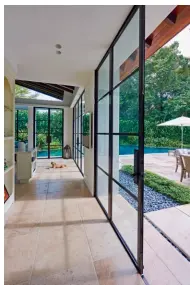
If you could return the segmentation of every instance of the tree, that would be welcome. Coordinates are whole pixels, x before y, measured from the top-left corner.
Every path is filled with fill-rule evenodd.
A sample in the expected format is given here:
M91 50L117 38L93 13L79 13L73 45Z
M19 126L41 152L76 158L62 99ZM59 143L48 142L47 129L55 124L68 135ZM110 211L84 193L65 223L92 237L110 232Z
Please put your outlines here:
M39 96L38 93L30 94L30 93L29 89L26 88L19 85L15 85L15 98L22 98L35 99Z
M156 126L160 123L183 115L190 117L190 59L183 56L178 49L179 45L176 41L175 43L168 47L164 47L159 50L145 62L145 142L147 145L158 146L180 146L180 128L176 127L163 128ZM134 74L124 81L120 88L120 132L136 132L138 128L138 69ZM190 129L185 127L184 138L184 142L190 145Z

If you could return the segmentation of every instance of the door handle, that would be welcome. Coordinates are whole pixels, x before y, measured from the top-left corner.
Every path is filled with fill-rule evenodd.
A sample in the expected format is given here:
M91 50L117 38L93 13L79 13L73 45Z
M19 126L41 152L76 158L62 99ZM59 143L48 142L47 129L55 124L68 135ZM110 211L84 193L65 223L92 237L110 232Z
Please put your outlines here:
M51 135L50 137L49 134L46 138L46 143L51 143L52 141Z
M136 184L138 184L139 180L139 174L140 176L139 167L139 150L135 149L134 152L134 174L133 172L134 182Z

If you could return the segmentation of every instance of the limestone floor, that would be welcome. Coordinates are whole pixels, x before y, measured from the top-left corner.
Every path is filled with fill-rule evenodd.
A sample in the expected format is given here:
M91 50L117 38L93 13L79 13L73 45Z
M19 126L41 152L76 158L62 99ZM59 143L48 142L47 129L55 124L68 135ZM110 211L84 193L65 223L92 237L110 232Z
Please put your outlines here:
M145 218L144 221L144 275L146 279L150 285L190 285L190 280L189 276L190 268L190 262L165 239ZM113 204L112 208L113 214L113 221L124 239L135 256L137 256L137 220L138 222L137 212L121 195L117 194L113 196ZM101 196L101 200L103 204L107 202L107 198L103 198L106 196ZM180 206L183 211L187 212L190 210L184 206ZM167 217L162 216L162 220L167 220ZM187 233L182 231L181 233L183 236ZM157 211L152 213L157 213L161 211ZM189 238L187 235L187 241ZM188 224L186 228L190 225ZM174 225L173 229L176 227ZM172 224L175 225L175 222ZM177 226L176 229L177 232ZM179 237L180 240L180 234Z
M35 176L29 184L16 185L16 201L9 211L6 222L5 231L5 285L57 285L61 284L70 285L125 285L140 285L144 284L141 278L137 273L130 259L124 250L115 234L95 199L89 193L84 183L83 178L72 160L66 162L68 166L66 169L48 169L50 162L49 160L39 160L38 167ZM173 285L178 283L167 283Z
M145 169L151 171L164 177L174 181L180 184L182 184L190 187L190 178L183 179L181 183L180 180L181 170L181 166L178 167L178 171L176 172L175 173L176 161L174 156L170 156L169 157L167 153L163 153L161 154L145 154L144 158L145 164ZM128 164L132 164L133 166L134 160L134 156L132 155L120 155L119 157L120 167L123 165Z

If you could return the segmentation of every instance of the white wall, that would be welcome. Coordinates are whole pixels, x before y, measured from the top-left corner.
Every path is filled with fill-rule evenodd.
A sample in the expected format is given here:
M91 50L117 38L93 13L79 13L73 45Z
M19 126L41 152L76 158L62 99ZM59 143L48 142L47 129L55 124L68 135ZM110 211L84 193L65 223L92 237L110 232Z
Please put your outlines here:
M73 122L73 109L69 108L65 108L64 111L64 146L68 144L71 148L71 153L72 151L72 138Z
M8 172L4 178L4 184L5 184L10 195L9 199L7 201L4 205L4 213L8 212L9 209L14 202L15 200L15 182L14 178L15 174L14 161L14 155L15 151L14 144L14 139L13 139L8 142L4 141L4 158L8 158L13 165L13 169ZM11 105L12 111L12 123L10 120L9 125L9 129L13 131L12 132L13 138L14 136L14 132L15 132L14 128L15 124L14 101L14 95L15 97L14 90L16 74L16 71L14 67L5 57L4 60L4 77L6 77L10 86L12 95L12 102L10 102L12 106ZM4 217L6 223L6 216L7 218L6 214ZM4 89L5 95L6 97L6 93ZM6 123L8 122L3 122Z
M85 148L84 151L84 180L93 196L94 192L94 128L92 129L93 135L93 143L92 148L89 149ZM92 72L88 83L86 87L85 85L85 91L84 95L85 99L85 112L92 112L93 114L93 126L94 124L94 72Z
M28 107L28 147L29 149L33 148L33 120L34 122L33 113L33 109L34 111L33 107Z

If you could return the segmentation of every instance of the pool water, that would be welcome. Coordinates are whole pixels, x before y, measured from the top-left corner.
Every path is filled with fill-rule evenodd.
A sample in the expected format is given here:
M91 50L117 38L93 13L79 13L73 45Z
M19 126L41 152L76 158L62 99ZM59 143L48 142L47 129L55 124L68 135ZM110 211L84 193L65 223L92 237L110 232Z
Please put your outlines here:
M50 150L50 157L62 157L62 150L60 149L56 150ZM38 150L37 157L40 158L47 158L48 156L48 150L40 150L39 152Z
M156 147L145 147L144 150L145 154L158 153L168 153L168 151L174 149L174 148ZM125 155L134 154L134 150L137 149L138 149L138 147L134 145L130 145L124 146L125 145L120 145L119 148L119 155ZM53 157L62 157L62 150L60 149L56 150L51 150L50 152L50 156ZM46 150L40 150L42 151L38 151L38 157L41 158L43 157L46 158L48 157L48 151Z
M144 153L146 154L157 153L168 153L169 150L173 150L174 148L157 147L146 147L145 145L144 149ZM134 154L134 150L137 149L138 149L138 147L134 145L130 145L129 147L129 145L125 146L124 145L120 145L119 148L119 154L122 155Z

